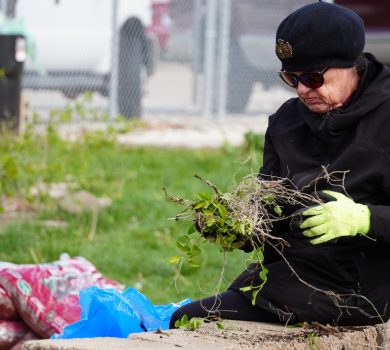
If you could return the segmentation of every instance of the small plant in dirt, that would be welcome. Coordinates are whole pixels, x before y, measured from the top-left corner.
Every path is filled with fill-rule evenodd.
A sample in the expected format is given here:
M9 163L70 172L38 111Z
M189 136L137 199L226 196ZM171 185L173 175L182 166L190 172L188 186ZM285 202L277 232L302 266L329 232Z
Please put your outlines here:
M176 320L175 324L174 324L176 328L179 328L193 331L199 329L205 323L214 321L215 323L216 329L221 330L225 329L225 327L224 323L220 318L216 317L203 317L205 318L198 317L194 317L190 319L188 317L185 313L181 319Z
M189 317L185 314L184 314L181 319L177 320L175 323L175 327L178 328L189 330L196 330L200 328L203 324L204 323L204 319L199 317L194 317L190 319L187 318Z
M243 291L253 291L253 304L258 293L266 282L268 270L263 264L263 249L267 243L281 254L288 243L281 237L277 237L272 234L273 227L276 222L287 218L282 215L284 206L291 205L304 207L309 203L321 203L318 198L298 191L288 179L277 179L273 181L266 180L254 175L246 176L240 183L234 185L228 192L223 192L215 185L199 176L195 176L213 190L212 194L199 192L195 201L171 196L165 188L164 190L169 199L178 204L184 206L184 210L175 216L176 220L186 220L192 222L186 234L179 237L176 242L177 246L185 255L171 257L171 263L180 264L186 262L193 267L199 267L201 263L201 244L206 240L220 248L223 252L246 248L254 251L254 260L261 266L260 277L262 283L257 286L250 286L243 288Z

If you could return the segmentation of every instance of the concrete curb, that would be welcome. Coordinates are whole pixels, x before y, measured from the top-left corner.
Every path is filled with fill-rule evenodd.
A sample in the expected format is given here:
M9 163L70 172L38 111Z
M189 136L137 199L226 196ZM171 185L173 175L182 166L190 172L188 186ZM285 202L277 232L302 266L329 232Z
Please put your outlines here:
M188 350L209 349L219 349L234 350L238 349L281 350L310 350L314 349L351 350L357 350L378 349L378 334L375 326L357 327L345 327L338 329L333 327L309 328L288 328L283 326L256 322L232 321L224 321L224 329L217 329L215 322L204 325L196 331L189 331L180 329L174 330L131 334L128 339L110 338L95 338L60 340L48 340L30 341L24 344L23 350L102 350L113 349L117 350L144 349L156 349L171 350L181 348Z

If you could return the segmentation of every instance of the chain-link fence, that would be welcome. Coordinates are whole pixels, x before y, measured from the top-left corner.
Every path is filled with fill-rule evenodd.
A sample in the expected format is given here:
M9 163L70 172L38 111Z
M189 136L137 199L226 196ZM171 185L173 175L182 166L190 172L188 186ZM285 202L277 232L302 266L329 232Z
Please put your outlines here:
M0 7L3 15L14 20L27 37L29 57L23 77L24 92L28 94L32 107L41 110L59 107L87 91L91 91L95 105L111 114L121 114L128 118L155 114L200 115L253 114L267 112L275 107L265 96L283 99L291 93L280 82L276 72L280 67L274 52L274 40L276 28L282 18L295 9L312 1L308 0L82 0L0 0Z
M276 73L280 69L280 65L274 53L276 29L281 20L293 10L312 1L303 0L171 0L170 15L172 20L171 35L167 45L166 55L172 60L177 60L189 62L191 66L193 83L192 87L193 105L199 109L206 115L224 115L228 113L257 113L265 108L264 92L270 89L284 89Z

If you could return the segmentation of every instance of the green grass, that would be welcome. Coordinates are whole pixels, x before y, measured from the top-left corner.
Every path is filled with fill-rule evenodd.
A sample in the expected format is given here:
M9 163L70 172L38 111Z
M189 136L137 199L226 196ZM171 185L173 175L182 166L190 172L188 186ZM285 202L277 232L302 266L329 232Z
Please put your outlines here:
M68 223L67 229L51 228L29 221L14 223L0 229L0 260L17 263L30 263L55 261L63 251L73 256L83 256L91 261L105 276L117 280L129 288L138 282L142 284L142 292L155 303L166 303L189 297L195 299L213 292L219 280L223 263L223 254L215 247L207 243L203 255L201 268L197 269L184 266L181 275L173 282L177 266L169 264L168 259L179 252L175 245L176 238L187 230L189 223L170 221L182 208L165 198L162 188L166 187L172 195L194 199L197 192L210 190L192 175L197 174L213 182L223 190L227 190L233 183L249 173L258 171L261 154L257 154L256 160L247 161L249 154L242 148L225 147L219 150L198 150L143 148L124 148L99 135L91 135L74 144L59 141L55 133L49 133L48 138L28 135L22 140L0 137L0 189L2 195L13 196L19 193L26 194L26 189L39 181L60 182L70 178L80 184L81 188L89 191L98 196L108 196L114 201L110 207L99 212L96 230L92 240L88 238L91 227L92 213L73 215L61 210L49 200L43 200L45 207L37 213L40 219L61 219ZM244 268L249 256L238 251L227 254L222 288L226 287Z

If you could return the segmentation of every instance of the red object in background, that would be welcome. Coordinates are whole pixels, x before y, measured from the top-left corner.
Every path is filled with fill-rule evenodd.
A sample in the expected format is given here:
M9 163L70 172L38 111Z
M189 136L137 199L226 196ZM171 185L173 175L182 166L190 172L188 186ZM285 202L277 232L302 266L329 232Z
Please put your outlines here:
M363 18L367 31L389 31L390 27L390 19L389 15L390 11L390 2L387 0L372 0L368 1L360 0L335 0L335 3L346 7L354 11Z
M171 24L170 26L171 21L169 13L170 9L170 2L161 0L159 1L152 1L152 23L146 28L148 33L154 34L157 38L160 50L164 50L166 48L167 42L170 36L170 30Z

